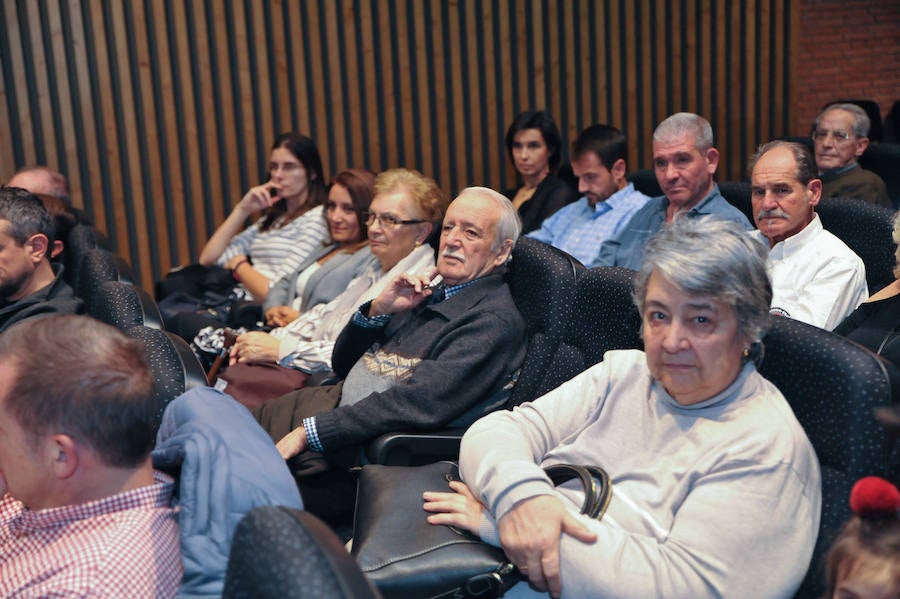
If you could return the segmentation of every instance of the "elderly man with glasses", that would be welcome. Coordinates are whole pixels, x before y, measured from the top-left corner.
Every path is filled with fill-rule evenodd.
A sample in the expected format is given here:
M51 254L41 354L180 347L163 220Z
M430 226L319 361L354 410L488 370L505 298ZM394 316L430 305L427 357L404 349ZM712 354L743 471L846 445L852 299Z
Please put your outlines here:
M858 199L877 205L891 208L892 204L886 190L885 184L877 174L861 168L857 161L867 148L869 143L868 134L870 126L870 121L865 111L855 104L843 103L829 105L816 119L813 136L816 163L823 185L822 198L835 197Z

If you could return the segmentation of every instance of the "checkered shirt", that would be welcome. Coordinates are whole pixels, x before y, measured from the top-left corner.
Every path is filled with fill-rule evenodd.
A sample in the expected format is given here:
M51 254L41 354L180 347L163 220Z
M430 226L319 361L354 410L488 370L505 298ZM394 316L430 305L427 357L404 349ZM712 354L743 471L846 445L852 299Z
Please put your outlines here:
M33 511L7 494L0 501L0 597L31 598L48 597L175 597L181 580L182 568L176 512L170 505L175 480L160 472L154 472L154 484L86 503Z

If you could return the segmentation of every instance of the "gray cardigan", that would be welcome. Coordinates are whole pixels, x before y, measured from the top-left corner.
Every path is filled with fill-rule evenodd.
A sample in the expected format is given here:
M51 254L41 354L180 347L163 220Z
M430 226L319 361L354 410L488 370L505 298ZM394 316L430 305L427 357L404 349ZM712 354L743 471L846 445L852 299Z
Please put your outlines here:
M329 302L345 290L349 282L360 275L377 262L377 258L372 253L367 245L354 252L341 251L321 265L316 272L311 275L303 290L300 311L305 311L316 305ZM290 305L296 298L296 280L304 270L335 248L337 244L331 244L310 256L294 273L279 280L273 285L263 305L263 311L275 306Z

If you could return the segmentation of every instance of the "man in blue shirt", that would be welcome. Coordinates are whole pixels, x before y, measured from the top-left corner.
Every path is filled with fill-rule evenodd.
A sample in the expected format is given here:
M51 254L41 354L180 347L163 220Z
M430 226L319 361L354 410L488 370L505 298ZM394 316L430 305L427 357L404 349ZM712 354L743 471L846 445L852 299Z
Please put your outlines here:
M565 251L589 267L595 265L602 242L619 231L649 198L636 190L625 180L627 145L625 135L614 127L607 125L593 125L582 131L573 144L571 164L574 173L578 180L578 190L582 197L544 220L540 229L527 235Z
M638 270L642 263L644 247L647 241L677 214L683 213L690 218L712 214L736 223L748 230L754 228L740 211L725 200L713 179L719 160L718 150L713 146L712 126L701 116L691 113L676 113L660 123L654 132L652 145L654 171L664 195L649 200L616 235L602 243L596 265L618 266Z

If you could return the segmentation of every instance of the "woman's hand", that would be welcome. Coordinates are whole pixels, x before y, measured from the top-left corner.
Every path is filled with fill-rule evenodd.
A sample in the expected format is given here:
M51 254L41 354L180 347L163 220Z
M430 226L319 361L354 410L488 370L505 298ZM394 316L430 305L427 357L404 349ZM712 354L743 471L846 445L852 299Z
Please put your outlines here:
M562 534L568 534L586 543L597 541L596 534L567 510L560 499L551 495L540 495L519 502L497 522L501 545L509 558L537 589L548 592L554 597L559 597L562 589L559 561L559 542Z
M239 210L246 216L265 209L271 206L279 199L278 194L278 189L271 181L261 185L250 188L235 208Z
M285 326L299 317L300 312L288 306L276 306L266 310L265 315L266 324L270 326L281 327Z
M249 259L246 255L240 254L235 256L230 259L224 264L224 268L228 270L234 270L240 265L246 262L249 263Z
M253 331L238 336L230 351L231 363L240 362L277 362L280 345L280 339L267 333L257 331Z
M283 459L287 460L299 454L307 448L308 442L305 427L301 425L289 433L276 444L276 447Z
M428 523L436 525L451 525L468 531L478 536L481 518L484 506L472 493L466 484L460 481L450 481L449 486L455 492L449 493L445 492L427 491L423 494L425 511L432 512L427 518Z

